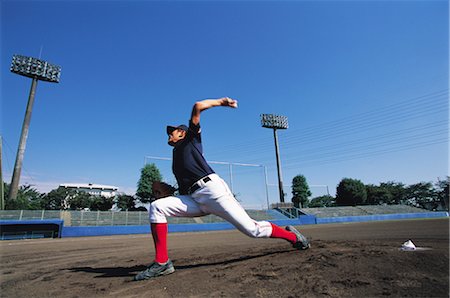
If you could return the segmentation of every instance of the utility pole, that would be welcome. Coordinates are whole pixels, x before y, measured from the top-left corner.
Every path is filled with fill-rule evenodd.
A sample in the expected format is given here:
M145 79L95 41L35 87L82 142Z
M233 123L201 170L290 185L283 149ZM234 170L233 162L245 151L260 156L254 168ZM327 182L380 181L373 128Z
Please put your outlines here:
M13 175L8 196L9 200L15 200L17 197L22 166L26 143L28 136L29 128L36 90L38 80L57 83L59 82L61 67L56 65L51 64L42 60L35 58L18 55L14 55L13 58L10 70L14 73L31 78L32 78L32 82L22 129L19 145L17 152Z
M278 140L277 129L288 129L288 120L286 116L275 115L271 114L262 114L261 119L262 127L269 128L273 128L275 147L276 159L277 163L278 183L280 202L284 204L284 196L283 183L281 167L281 162L280 157Z

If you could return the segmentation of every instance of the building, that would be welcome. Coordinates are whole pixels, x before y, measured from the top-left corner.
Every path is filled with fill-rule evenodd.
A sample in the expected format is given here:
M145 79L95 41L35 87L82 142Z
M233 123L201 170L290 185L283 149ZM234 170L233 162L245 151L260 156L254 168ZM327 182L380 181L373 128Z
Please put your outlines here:
M67 183L65 184L61 184L58 186L79 191L83 191L88 193L91 195L96 196L100 196L108 198L116 196L118 193L118 187L106 185L94 184L90 183L86 184L71 183Z

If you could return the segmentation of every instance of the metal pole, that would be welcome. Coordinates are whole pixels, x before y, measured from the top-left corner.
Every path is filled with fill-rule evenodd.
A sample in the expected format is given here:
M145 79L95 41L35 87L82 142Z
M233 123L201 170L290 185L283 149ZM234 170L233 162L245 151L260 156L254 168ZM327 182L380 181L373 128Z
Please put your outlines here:
M270 209L269 202L269 196L268 185L267 168L266 166L262 166L264 167L265 185L266 195L267 204L267 208L268 210Z
M229 163L229 167L230 179L230 188L232 193L234 194L233 189L233 178L232 165L233 164Z
M17 197L21 172L23 159L26 145L31 117L32 110L34 102L35 94L38 80L35 76L32 81L27 107L23 124L22 130L21 137L17 153L13 175L9 193L9 200L15 200Z
M276 154L277 166L278 178L279 194L281 203L284 203L284 194L282 177L281 168L281 164L279 150L277 132L275 128L273 129L274 133L275 146Z

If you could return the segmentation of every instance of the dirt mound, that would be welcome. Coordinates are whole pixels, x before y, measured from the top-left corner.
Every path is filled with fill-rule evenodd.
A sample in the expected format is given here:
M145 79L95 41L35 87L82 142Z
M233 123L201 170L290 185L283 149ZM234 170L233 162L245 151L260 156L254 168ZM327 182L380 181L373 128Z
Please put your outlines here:
M235 231L169 234L170 255L177 271L173 274L147 281L135 282L131 279L152 260L153 248L150 235L145 235L8 241L0 242L2 255L1 270L1 283L2 297L215 297L386 297L448 297L449 285L449 266L448 219L434 220L380 222L357 224L306 226L301 230L312 239L312 248L303 252L292 249L288 243L277 239L251 239ZM411 238L421 250L403 252L399 249L403 242Z

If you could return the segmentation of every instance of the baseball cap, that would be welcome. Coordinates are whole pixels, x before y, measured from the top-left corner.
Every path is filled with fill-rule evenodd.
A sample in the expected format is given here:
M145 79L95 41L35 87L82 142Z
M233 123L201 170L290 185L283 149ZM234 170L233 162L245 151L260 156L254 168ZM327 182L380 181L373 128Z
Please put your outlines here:
M188 127L185 125L180 125L178 126L167 126L166 130L167 132L167 134L171 134L174 131L178 129L180 129L184 131L188 131Z

